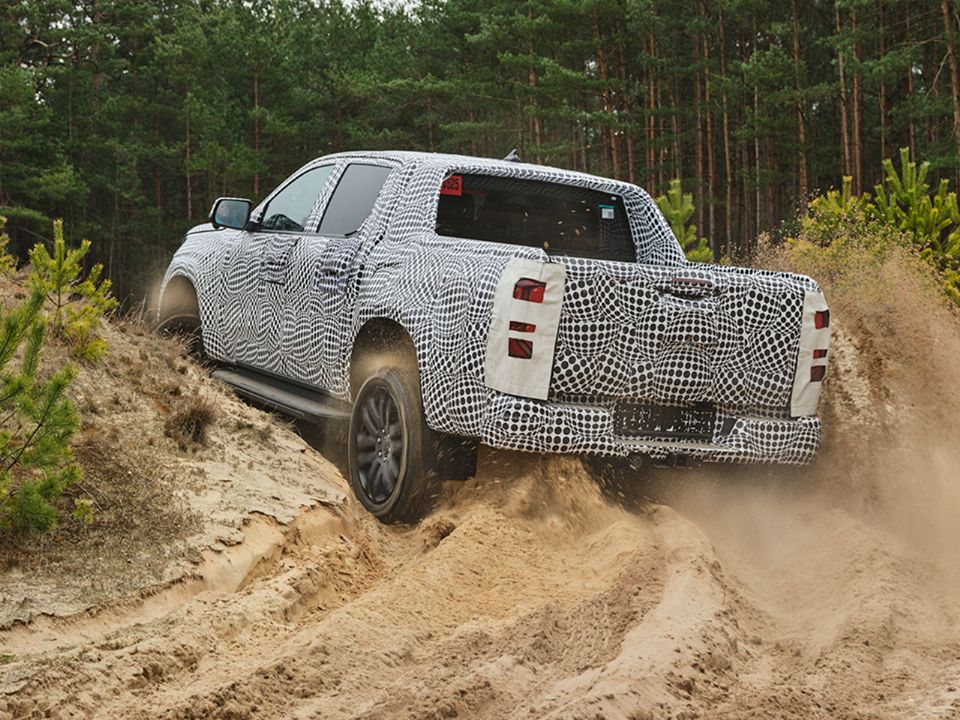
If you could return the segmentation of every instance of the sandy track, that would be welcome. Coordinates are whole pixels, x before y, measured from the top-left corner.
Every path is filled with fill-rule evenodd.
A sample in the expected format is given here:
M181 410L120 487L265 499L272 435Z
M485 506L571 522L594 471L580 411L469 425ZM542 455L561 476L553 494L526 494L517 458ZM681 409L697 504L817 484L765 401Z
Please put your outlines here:
M951 717L957 712L960 671L960 625L954 588L908 544L774 477L718 480L713 474L664 475L659 492L669 496L675 509L647 500L635 512L607 502L577 461L487 453L485 478L454 490L456 502L413 531L382 528L353 510L314 509L282 530L238 590L218 596L203 592L163 617L141 624L129 623L93 642L64 626L58 647L4 667L7 713L25 717L40 711L53 717L480 718L818 717ZM509 481L496 470L512 467Z

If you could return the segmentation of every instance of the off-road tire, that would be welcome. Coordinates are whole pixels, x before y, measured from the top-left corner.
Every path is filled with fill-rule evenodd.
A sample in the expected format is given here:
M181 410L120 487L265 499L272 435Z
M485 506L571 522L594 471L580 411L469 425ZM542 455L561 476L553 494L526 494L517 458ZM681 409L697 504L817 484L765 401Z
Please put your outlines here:
M175 308L164 313L164 316L157 325L157 332L164 335L178 335L187 339L189 354L201 362L207 358L203 346L201 322L195 307L186 306L181 308Z
M384 523L414 523L432 511L440 492L440 480L436 467L434 434L425 423L420 386L413 373L386 366L376 371L364 381L356 395L348 432L348 459L350 483L355 495L364 508Z

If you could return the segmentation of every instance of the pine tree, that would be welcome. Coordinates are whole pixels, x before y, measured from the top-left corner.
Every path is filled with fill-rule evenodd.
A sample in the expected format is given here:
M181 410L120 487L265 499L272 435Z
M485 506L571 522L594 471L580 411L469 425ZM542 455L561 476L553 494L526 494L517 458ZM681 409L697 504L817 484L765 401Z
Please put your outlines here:
M37 244L30 252L30 260L33 269L30 280L33 289L41 293L53 310L52 329L71 343L77 356L84 359L95 360L101 357L106 349L104 341L96 335L101 317L117 306L117 301L110 293L110 280L101 278L102 264L95 264L85 276L81 262L90 250L91 242L85 239L78 248L67 248L64 237L62 220L55 220L54 225L54 247L52 255L43 244Z
M45 338L46 324L42 315L45 298L39 286L34 288L29 298L14 308L0 311L0 530L48 531L56 525L57 513L53 503L66 487L80 479L81 473L73 458L70 443L78 428L78 418L74 406L66 396L66 390L76 373L70 364L45 377L38 372ZM0 231L6 220L0 217Z
M655 201L667 220L676 238L681 245L688 259L693 262L709 262L713 260L713 256L706 238L699 237L696 225L688 225L695 211L691 193L683 193L680 179L672 179L670 183L670 188L666 195L657 197Z

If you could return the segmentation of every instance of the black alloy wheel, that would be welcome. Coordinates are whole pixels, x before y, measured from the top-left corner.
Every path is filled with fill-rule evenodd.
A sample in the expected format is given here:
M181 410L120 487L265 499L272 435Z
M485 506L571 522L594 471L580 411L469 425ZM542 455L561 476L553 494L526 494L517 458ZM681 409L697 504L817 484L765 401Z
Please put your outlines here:
M405 440L400 408L387 383L381 378L374 378L373 383L367 388L359 408L361 422L356 430L358 480L365 497L372 505L383 505L395 491L406 464Z
M440 490L434 446L434 434L425 423L419 383L415 375L392 367L380 369L368 377L357 392L351 417L348 439L348 458L350 483L359 502L378 519L387 523L415 523L431 510Z

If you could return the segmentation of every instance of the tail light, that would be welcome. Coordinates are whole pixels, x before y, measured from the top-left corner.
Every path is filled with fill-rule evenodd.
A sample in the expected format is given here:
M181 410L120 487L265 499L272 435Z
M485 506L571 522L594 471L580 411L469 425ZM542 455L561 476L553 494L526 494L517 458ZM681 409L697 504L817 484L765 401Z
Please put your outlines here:
M519 300L537 303L543 303L546 283L528 278L521 278L515 285L513 292L513 298Z
M818 382L822 381L825 375L826 370L826 366L820 365L810 367L810 378L811 382Z
M512 338L508 339L508 356L523 359L532 359L533 344L532 341Z
M827 355L827 349L817 349L813 351L813 359L824 359Z
M534 333L536 330L536 324L514 321L510 321L509 326L510 331L525 333Z
M816 311L814 317L814 324L816 329L821 329L829 327L830 315L830 310Z

